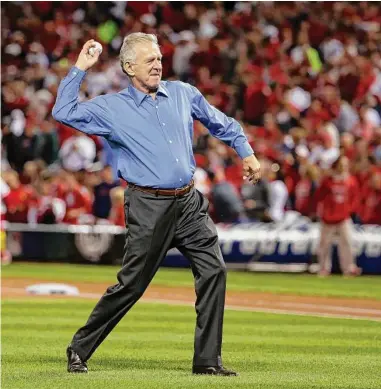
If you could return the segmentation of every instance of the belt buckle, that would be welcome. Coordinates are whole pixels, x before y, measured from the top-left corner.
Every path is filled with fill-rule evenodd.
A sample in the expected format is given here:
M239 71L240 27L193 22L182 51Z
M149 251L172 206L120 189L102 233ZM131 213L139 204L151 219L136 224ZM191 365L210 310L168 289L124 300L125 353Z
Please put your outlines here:
M185 191L187 189L188 185L180 188L175 188L175 197L176 197L178 196L180 192Z

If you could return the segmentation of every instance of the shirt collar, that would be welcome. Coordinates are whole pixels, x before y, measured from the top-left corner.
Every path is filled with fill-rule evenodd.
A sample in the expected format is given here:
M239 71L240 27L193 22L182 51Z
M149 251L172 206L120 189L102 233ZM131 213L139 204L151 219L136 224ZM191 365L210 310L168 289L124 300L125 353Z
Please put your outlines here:
M163 83L160 83L159 86L158 90L158 94L162 95L168 98L168 92L166 88L161 84Z
M124 90L122 92L129 94L133 99L137 106L140 106L143 101L148 95L142 92L137 89L131 84L129 84L129 86ZM168 93L165 87L160 82L158 90L157 95L162 95L168 98Z

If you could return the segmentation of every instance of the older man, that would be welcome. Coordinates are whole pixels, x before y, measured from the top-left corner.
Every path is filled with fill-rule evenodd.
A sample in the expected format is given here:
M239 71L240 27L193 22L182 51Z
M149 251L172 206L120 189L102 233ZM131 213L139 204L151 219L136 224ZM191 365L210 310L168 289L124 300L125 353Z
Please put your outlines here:
M236 150L242 159L245 178L255 183L260 179L260 166L239 124L210 105L195 87L178 81L161 81L162 59L156 36L142 33L134 33L125 37L120 53L120 60L123 71L130 78L130 85L120 92L97 97L87 102L78 103L79 88L87 70L97 62L100 54L90 55L89 48L95 46L93 40L86 42L75 65L61 83L53 113L55 119L88 134L95 134L105 137L114 152L119 176L128 182L128 188L125 193L125 212L128 229L122 267L117 276L118 283L108 288L94 309L85 325L77 331L67 351L69 372L87 372L86 362L115 326L144 293L169 249L175 246L189 259L195 279L197 300L196 304L197 320L195 334L193 373L231 376L237 374L223 367L221 357L222 334L226 279L226 268L219 248L216 228L207 213L208 203L205 197L194 188L192 177L195 169L195 163L192 150L193 120L197 119L207 127L212 134Z

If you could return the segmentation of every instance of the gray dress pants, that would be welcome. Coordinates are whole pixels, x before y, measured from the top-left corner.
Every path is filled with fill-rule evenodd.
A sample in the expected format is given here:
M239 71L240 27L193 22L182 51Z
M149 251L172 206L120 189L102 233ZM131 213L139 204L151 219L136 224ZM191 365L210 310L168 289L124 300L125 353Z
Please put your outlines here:
M226 267L218 243L217 231L214 224L207 213L209 202L200 192L193 188L187 194L178 197L170 196L162 196L143 192L136 188L127 188L125 195L125 213L128 229L122 267L117 276L118 283L108 288L95 307L85 325L77 331L72 340L72 348L76 351L83 361L87 361L106 337L143 294L157 271L168 250L176 246L190 262L195 281L196 299L195 307L197 315L195 334L193 366L218 366L222 364L221 357L222 335L226 281Z

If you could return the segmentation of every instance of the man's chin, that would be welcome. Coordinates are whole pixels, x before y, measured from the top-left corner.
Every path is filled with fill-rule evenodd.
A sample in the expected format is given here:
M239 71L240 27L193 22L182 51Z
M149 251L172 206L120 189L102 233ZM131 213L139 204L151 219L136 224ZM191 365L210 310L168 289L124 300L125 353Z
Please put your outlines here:
M157 82L150 84L152 85L148 85L148 88L150 92L156 92L158 89L160 84L160 80L159 82L155 83Z

